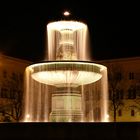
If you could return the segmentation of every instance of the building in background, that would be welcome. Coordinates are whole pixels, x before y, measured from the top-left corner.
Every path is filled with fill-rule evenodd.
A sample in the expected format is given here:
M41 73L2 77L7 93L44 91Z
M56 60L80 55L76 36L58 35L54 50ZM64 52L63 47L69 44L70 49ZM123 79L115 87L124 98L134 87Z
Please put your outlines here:
M140 57L133 57L131 58L116 59L108 60L104 60L97 63L99 63L103 64L108 67L108 74L109 92L109 106L110 104L109 111L110 121L125 121L129 122L133 121L140 121Z
M17 121L20 119L22 106L21 101L22 101L23 89L24 69L25 71L26 66L28 66L31 62L15 58L3 55L0 55L0 122L6 122Z

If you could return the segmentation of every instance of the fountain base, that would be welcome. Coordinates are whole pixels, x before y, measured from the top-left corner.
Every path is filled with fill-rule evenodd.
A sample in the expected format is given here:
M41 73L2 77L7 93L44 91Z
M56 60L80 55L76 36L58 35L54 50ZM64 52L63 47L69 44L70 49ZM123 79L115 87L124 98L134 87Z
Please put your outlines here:
M83 120L82 103L82 99L81 94L68 93L62 94L52 94L52 111L50 115L50 121L53 122L79 122Z
M107 90L107 71L105 66L85 61L53 61L51 62L45 62L31 65L26 68L26 79L25 83L27 88L26 87L25 95L24 99L25 103L23 115L23 121L32 122L62 122L82 122L86 121L89 122L100 121L98 122L108 121Z

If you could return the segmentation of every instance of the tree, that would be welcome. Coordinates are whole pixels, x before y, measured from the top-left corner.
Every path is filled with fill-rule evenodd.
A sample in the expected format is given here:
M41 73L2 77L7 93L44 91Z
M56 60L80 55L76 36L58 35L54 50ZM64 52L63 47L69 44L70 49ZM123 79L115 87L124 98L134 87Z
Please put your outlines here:
M14 73L8 74L5 70L3 73L3 79L4 77L1 87L2 87L1 90L1 94L3 99L7 99L10 100L10 104L5 106L1 107L1 111L0 111L3 115L4 116L8 118L10 117L12 120L19 121L21 116L22 106L21 102L22 103L23 87L23 75L19 73Z
M123 108L124 103L123 102L123 91L120 87L120 86L122 79L122 74L123 72L121 66L112 64L112 66L111 64L108 68L108 72L109 88L109 92L110 106L110 110L114 111L113 112L113 118L116 123L116 119L118 108L119 110L122 106Z
M11 113L12 111L12 114L13 118L17 121L19 121L20 117L21 117L22 105L22 101L23 89L22 91L23 87L23 76L19 73L12 73L12 76L10 77L11 81L11 89L13 89L14 94L14 98L12 106L13 106L12 109Z

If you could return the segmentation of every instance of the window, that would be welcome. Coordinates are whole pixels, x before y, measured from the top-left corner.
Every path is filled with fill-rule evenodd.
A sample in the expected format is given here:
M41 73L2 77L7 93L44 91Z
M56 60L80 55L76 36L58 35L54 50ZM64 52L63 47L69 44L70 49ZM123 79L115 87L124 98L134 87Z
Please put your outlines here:
M114 98L118 100L119 99L124 99L124 94L123 89L116 89L114 92L114 94L112 90L109 90L109 100L112 100Z
M132 109L131 112L131 116L135 116L135 110Z
M10 89L10 99L15 99L15 91L12 89Z
M122 80L122 74L121 73L117 73L117 75L116 75L118 80Z
M129 74L129 80L133 80L134 78L134 74L135 73L131 72Z
M128 99L136 99L136 89L134 88L129 88L128 91Z
M6 88L1 88L1 98L8 98L8 89Z
M123 95L123 90L121 89L116 89L116 99L123 99L124 93Z
M122 110L120 108L118 111L118 116L122 116Z

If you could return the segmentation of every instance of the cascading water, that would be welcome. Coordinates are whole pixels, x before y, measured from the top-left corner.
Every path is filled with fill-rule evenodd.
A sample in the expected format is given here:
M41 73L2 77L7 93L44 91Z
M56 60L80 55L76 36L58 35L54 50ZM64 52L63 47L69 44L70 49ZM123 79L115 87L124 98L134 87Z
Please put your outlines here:
M107 100L108 102L107 91L107 69L105 66L93 63L89 61L89 57L87 37L87 26L83 23L75 21L58 21L47 24L47 37L48 42L47 51L47 61L31 65L26 68L25 83L25 92L23 101L24 101L23 117L22 121L27 122L97 122L95 121L102 122L108 121L108 107Z

